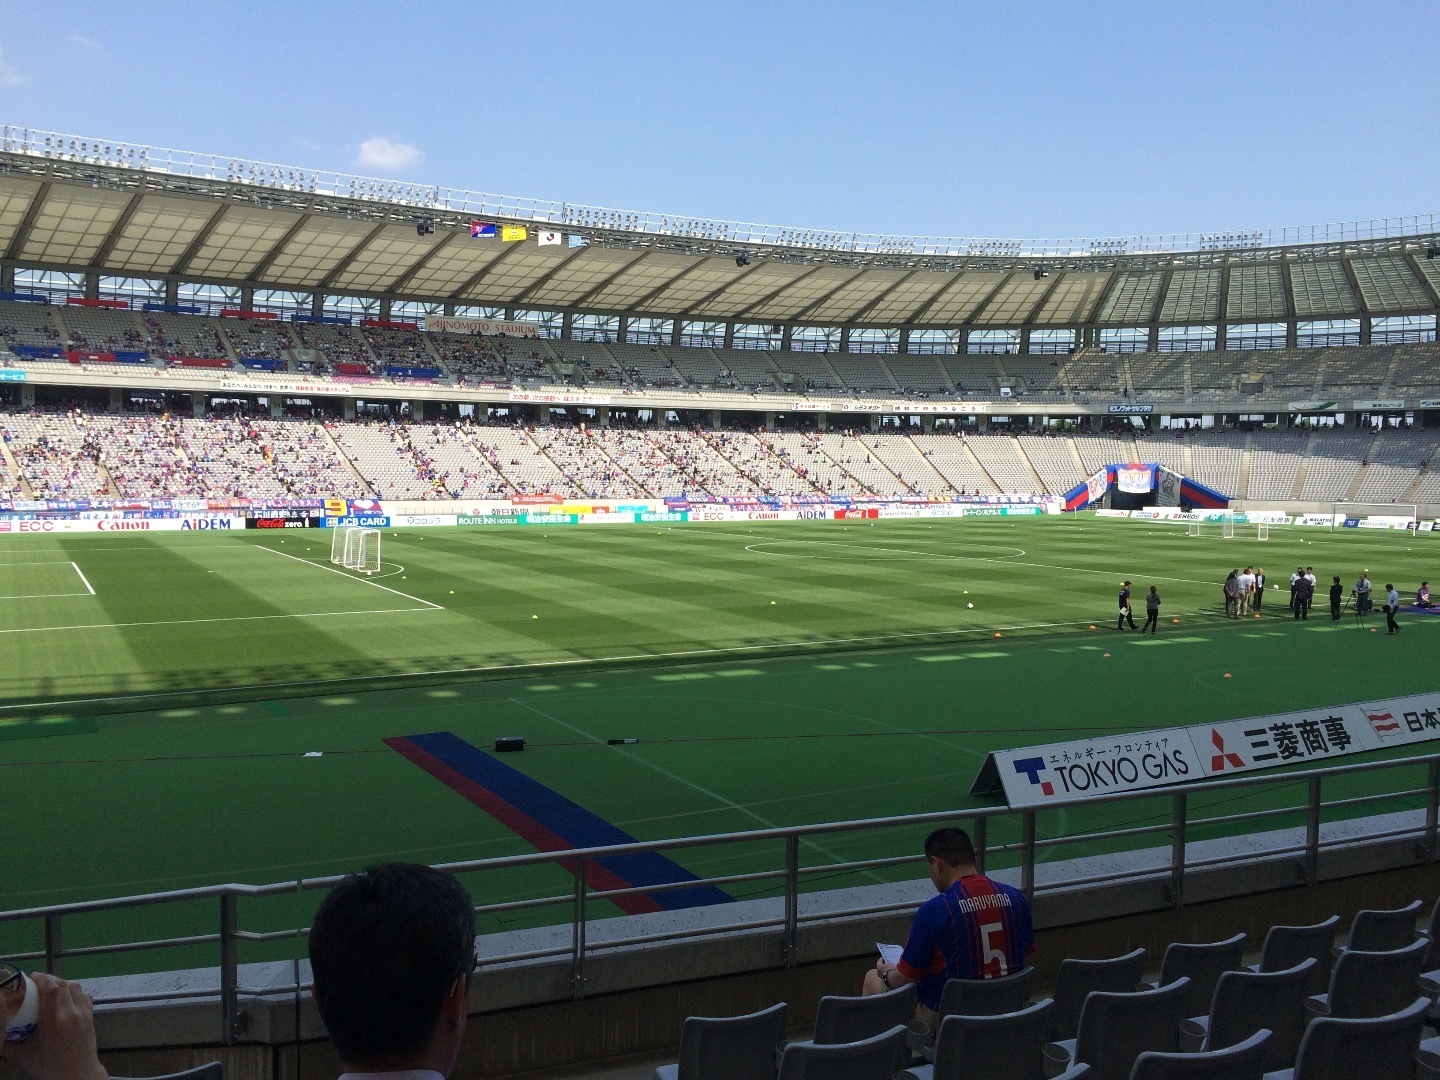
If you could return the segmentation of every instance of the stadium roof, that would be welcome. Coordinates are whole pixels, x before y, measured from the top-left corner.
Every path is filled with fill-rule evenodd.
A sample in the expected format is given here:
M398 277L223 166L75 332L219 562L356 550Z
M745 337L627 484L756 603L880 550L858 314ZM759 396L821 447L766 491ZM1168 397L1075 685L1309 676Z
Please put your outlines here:
M1058 240L1010 240L884 236L774 227L502 197L6 127L0 133L0 258L12 265L524 310L541 309L738 322L922 328L985 328L1170 325L1336 319L1434 313L1440 306L1440 215L1423 215L1355 223L1230 233ZM524 242L471 238L476 221L528 227ZM541 231L559 234L551 244L538 243Z

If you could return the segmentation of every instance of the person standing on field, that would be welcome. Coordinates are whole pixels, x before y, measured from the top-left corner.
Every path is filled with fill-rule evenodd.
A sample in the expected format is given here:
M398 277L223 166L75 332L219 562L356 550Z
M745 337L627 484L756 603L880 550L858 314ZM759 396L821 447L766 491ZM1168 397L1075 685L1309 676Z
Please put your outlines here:
M1128 618L1129 628L1134 631L1137 627L1133 620L1131 604L1131 581L1125 580L1122 585L1118 598L1119 606L1119 613L1116 627L1117 631L1125 629L1124 624Z
M1302 574L1296 582L1294 620L1308 620L1308 613L1314 593L1314 585L1310 578Z
M1149 630L1154 636L1158 625L1158 615L1161 602L1156 586L1152 585L1146 597L1147 620L1141 631Z
M1250 605L1255 585L1255 580L1253 569L1247 566L1237 579L1239 587L1237 609L1238 616L1243 617L1249 614Z
M1339 621L1341 617L1341 608L1343 593L1343 587L1339 575L1334 575L1329 594L1332 621Z
M1224 583L1225 609L1226 618L1238 618L1238 600L1240 588L1238 578L1238 570L1232 569Z
M1400 596L1393 584L1387 583L1385 587L1387 591L1386 603L1384 609L1387 620L1387 635L1394 635L1399 633L1401 629L1395 618L1400 605Z
M1265 580L1265 574L1262 568L1257 567L1255 573L1255 585L1252 603L1253 611L1258 614L1261 612L1264 596Z

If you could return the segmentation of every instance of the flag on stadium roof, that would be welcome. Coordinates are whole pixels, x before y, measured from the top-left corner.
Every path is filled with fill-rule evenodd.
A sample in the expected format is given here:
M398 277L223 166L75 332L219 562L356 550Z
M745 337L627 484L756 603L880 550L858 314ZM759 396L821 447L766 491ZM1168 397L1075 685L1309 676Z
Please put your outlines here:
M541 230L538 234L538 242L540 246L553 245L560 245L562 242L562 235L559 231L553 230Z
M505 225L501 227L501 240L508 242L526 240L528 235L527 228L524 226Z
M494 238L497 232L496 225L490 222L473 221L470 227L470 235L474 238Z
M568 235L568 247L575 248L582 247L588 245L588 239L581 235L572 233Z

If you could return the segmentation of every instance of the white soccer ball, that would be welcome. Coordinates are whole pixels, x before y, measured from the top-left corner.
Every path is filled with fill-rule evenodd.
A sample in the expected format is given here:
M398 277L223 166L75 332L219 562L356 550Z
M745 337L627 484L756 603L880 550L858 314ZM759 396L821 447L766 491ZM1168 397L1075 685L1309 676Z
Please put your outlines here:
M973 609L974 605L972 601L967 603L967 608L969 608Z

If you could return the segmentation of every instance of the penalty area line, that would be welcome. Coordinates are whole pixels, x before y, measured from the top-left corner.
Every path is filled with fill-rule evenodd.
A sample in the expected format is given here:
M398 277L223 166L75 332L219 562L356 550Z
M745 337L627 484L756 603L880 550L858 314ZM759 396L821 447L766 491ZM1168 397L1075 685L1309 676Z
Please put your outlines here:
M337 574L350 580L360 582L415 602L425 605L429 608L436 610L444 610L443 606L367 579L354 576L336 568L324 565L309 559L280 552L263 544L257 544L256 548L308 565Z
M408 608L380 609L246 616L234 616L188 619L126 622L113 622L0 629L0 635L83 630L131 628L272 620L411 613L442 609L432 606L424 608ZM79 596L84 594L46 594L48 595Z
M75 562L71 561L70 564L77 574L91 596L95 596L96 593L86 577Z

